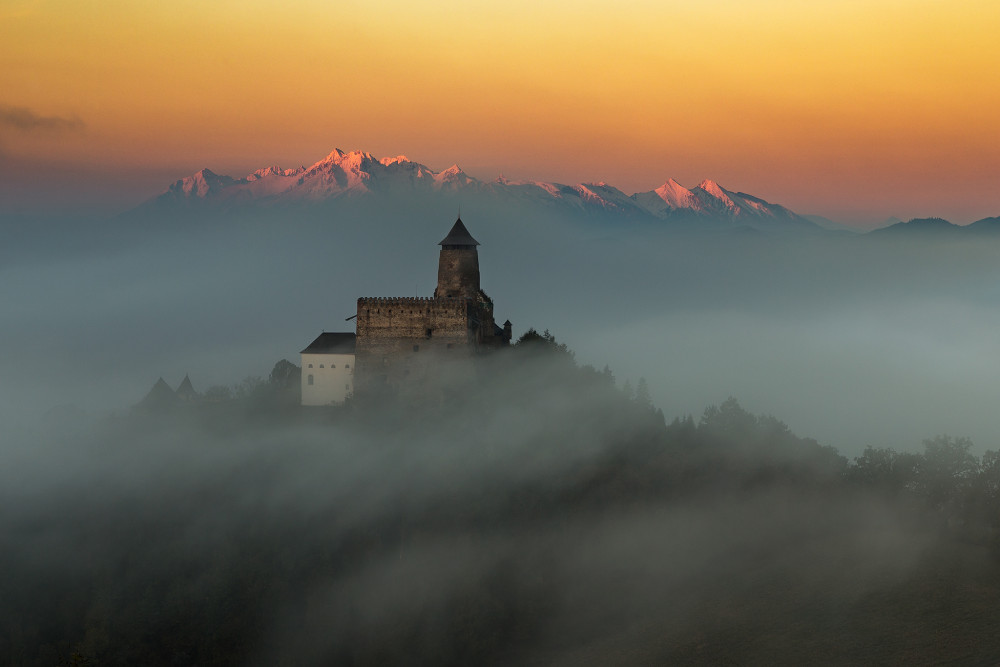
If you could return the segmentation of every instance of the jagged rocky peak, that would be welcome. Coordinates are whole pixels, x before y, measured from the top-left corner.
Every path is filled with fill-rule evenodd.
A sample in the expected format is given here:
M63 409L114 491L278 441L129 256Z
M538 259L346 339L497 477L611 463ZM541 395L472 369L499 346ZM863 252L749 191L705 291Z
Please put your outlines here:
M243 206L262 200L269 202L317 202L343 195L358 196L387 196L393 193L409 195L415 192L465 194L495 198L527 205L554 206L568 210L663 219L674 217L688 219L713 218L735 220L775 218L803 226L816 227L813 223L783 208L750 195L730 192L708 178L690 190L672 178L654 190L629 195L603 181L567 185L537 180L510 181L502 176L486 184L466 173L456 164L439 171L401 155L377 158L367 151L335 149L307 168L283 169L276 164L258 169L246 177L237 179L218 175L207 168L174 184L160 198L164 202L181 201L192 203L199 199L213 199Z
M247 180L255 180L269 176L281 174L282 172L281 168L277 165L274 165L256 170L247 176Z
M670 179L661 186L653 191L654 193L667 204L674 208L681 208L686 209L698 207L698 201L694 194L688 189L681 185L671 177Z
M390 166L396 164L404 164L413 162L405 155L399 155L394 157L385 157L380 159L379 162L384 166Z
M375 159L371 153L360 150L355 150L348 152L335 148L332 152L314 165L335 164L341 166L346 166L357 167L366 163L382 163Z
M334 162L338 161L346 155L344 151L339 148L334 148L329 154L315 164L318 164L328 162Z
M430 176L438 186L449 190L453 190L471 185L476 181L462 170L457 164L453 164L452 166L436 174L428 171L426 174L418 174L418 176Z
M728 198L727 192L716 182L709 179L705 179L696 187L708 193L717 198L721 199Z
M168 192L186 197L204 197L232 183L235 180L228 176L221 176L213 172L208 168L204 168L190 176L180 179L169 187Z
M246 177L247 182L274 176L281 177L289 177L294 176L302 172L305 168L300 166L299 168L284 169L275 164L274 165L256 170Z

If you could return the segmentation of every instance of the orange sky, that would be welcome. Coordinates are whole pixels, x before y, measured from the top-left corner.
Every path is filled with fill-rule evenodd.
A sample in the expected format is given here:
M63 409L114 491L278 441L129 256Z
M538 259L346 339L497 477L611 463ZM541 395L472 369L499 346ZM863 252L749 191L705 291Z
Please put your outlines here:
M885 218L941 215L960 223L1000 213L1000 82L1000 4L994 0L942 1L916 0L714 0L674 2L373 2L294 0L278 4L256 0L195 2L0 0L0 180L8 208L44 206L35 183L57 181L68 205L76 196L112 211L134 205L202 166L239 176L265 164L311 164L335 147L406 156L440 170L456 162L472 175L489 180L499 175L571 182L604 179L629 193L654 188L671 176L689 187L707 177L795 209L856 223L874 223Z

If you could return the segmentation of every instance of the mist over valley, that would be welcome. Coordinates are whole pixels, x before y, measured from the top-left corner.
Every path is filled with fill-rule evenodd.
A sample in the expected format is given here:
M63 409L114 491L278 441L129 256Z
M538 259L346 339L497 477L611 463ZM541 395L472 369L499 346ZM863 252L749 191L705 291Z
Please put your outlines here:
M732 394L756 412L775 413L801 431L854 455L868 444L910 448L934 433L963 433L988 448L994 433L991 379L997 371L992 338L1000 289L995 276L996 241L968 226L966 234L927 235L902 223L870 235L829 232L778 206L802 227L768 227L769 214L689 217L681 209L663 218L639 217L599 202L583 208L577 190L559 185L568 195L523 198L481 187L462 189L417 162L389 164L407 169L379 180L380 162L365 154L336 152L310 169L334 189L326 198L214 197L210 191L178 202L172 192L111 220L10 218L4 226L5 375L7 419L27 425L52 406L72 404L96 413L132 404L162 375L174 386L186 372L200 388L265 375L276 360L294 357L318 332L348 330L358 296L428 296L434 288L437 240L460 211L482 242L484 286L518 335L529 327L551 330L586 363L611 367L621 379L645 377L658 404L670 418L698 413ZM411 172L421 172L429 184L414 187Z
M1000 152L995 65L1000 59L1000 6L995 2L648 2L639 7L605 3L495 2L95 3L7 0L0 5L0 666L42 667L762 665L1000 665L1000 451L997 394L1000 293Z
M365 184L364 193L345 189L331 169L328 194L285 201L266 192L216 196L198 183L111 219L8 217L0 267L2 298L0 526L5 582L0 589L0 661L18 665L85 664L803 664L822 656L831 664L996 661L998 467L995 404L998 238L979 233L838 233L752 195L739 196L778 213L695 214L628 204L626 194L606 207L569 186L525 189ZM478 242L482 286L521 342L478 361L475 373L442 363L437 388L379 403L309 410L298 405L298 385L268 375L323 331L353 331L358 297L428 296L435 291L438 245L459 213ZM174 388L187 373L198 392L236 386L227 399L154 411L135 407L159 376ZM259 179L302 177L280 169Z

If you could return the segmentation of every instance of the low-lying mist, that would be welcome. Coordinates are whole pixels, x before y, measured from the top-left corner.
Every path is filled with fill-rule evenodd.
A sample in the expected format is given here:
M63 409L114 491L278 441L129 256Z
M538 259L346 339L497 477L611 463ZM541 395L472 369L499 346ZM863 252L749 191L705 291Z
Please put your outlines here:
M871 622L926 568L927 555L940 541L936 519L928 522L915 504L875 487L845 483L846 461L834 451L794 435L773 418L755 418L730 400L699 419L667 423L644 396L622 393L609 373L575 365L569 353L545 344L527 345L455 371L432 390L348 409L302 409L266 393L240 400L140 409L86 426L66 422L9 447L0 477L0 566L7 575L0 596L0 654L9 664L316 664L532 664L797 663L820 652L846 664L864 659L885 629ZM847 643L833 628L857 625L858 640Z
M480 246L483 287L496 303L497 320L512 319L516 335L530 327L551 330L587 363L610 366L622 379L646 378L656 402L669 417L695 414L733 394L754 411L776 414L799 430L855 456L868 444L916 450L921 439L942 432L969 436L981 447L994 446L996 427L990 400L998 359L990 332L996 331L1000 289L996 277L997 241L986 237L968 240L884 238L844 235L777 237L756 232L676 233L645 223L628 224L540 215L537 210L475 208L465 201L464 218ZM318 332L352 330L356 297L430 295L435 287L438 246L461 201L394 202L390 200L316 209L246 209L125 217L102 226L70 220L41 222L13 237L0 270L5 347L0 354L0 416L6 424L32 425L54 406L72 405L95 414L132 405L161 375L173 386L188 372L197 389L266 374L277 359L292 359Z
M882 239L851 236L774 237L747 231L705 234L463 206L464 221L479 241L483 288L495 302L496 321L513 320L515 339L529 327L548 329L574 352L513 350L483 361L476 372L441 373L439 387L382 404L330 410L302 410L290 394L278 401L253 379L233 398L153 412L133 409L160 375L174 387L188 373L198 391L266 375L278 360L290 359L321 331L352 331L357 296L430 296L435 286L438 247L455 213L439 201L125 217L103 225L58 219L21 227L1 255L0 450L0 662L19 665L424 664L801 664L825 655L830 663L912 662L914 656L954 659L936 639L971 648L961 658L987 663L1000 655L990 638L1000 586L995 559L1000 483L992 392L998 372L996 242ZM949 603L971 610L962 624L953 623Z

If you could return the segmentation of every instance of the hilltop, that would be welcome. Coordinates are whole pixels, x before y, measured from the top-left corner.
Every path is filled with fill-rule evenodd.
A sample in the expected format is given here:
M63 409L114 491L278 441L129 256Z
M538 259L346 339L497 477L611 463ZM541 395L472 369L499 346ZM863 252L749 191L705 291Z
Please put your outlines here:
M943 436L925 441L922 455L870 447L850 463L833 448L796 435L776 417L747 413L734 398L666 424L643 385L617 384L610 371L576 365L572 351L548 333L524 338L502 358L490 357L490 383L468 383L444 406L384 404L302 420L303 412L270 412L255 400L156 414L141 411L79 431L70 441L33 443L32 462L5 471L0 529L11 538L0 559L8 578L0 604L0 649L13 665L517 664L805 664L822 655L828 664L995 663L1000 650L995 627L1000 571L997 561L1000 454L972 455L970 440ZM62 465L46 471L47 456L57 456Z

